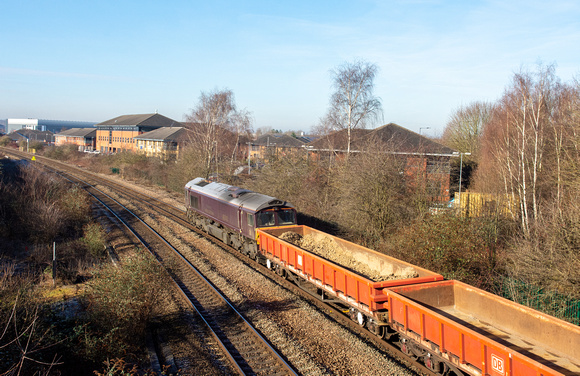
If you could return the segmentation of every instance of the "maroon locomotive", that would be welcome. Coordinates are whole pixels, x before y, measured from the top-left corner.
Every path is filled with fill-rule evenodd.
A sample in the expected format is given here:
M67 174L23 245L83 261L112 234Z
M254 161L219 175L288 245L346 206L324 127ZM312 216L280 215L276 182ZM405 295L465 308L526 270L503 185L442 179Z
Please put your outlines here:
M296 210L287 202L263 194L217 182L211 182L202 178L196 178L185 185L185 204L190 221L199 228L255 259L259 257L256 239L256 229L296 224Z

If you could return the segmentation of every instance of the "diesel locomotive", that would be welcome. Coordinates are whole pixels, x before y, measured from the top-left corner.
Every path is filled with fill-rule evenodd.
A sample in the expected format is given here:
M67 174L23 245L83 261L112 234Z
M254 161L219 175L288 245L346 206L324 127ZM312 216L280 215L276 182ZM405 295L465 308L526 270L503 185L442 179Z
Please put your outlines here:
M202 178L196 178L185 185L185 205L190 222L206 232L254 259L259 258L256 236L256 229L290 225L296 225L296 211L291 204L273 197L237 187L217 182L212 182Z

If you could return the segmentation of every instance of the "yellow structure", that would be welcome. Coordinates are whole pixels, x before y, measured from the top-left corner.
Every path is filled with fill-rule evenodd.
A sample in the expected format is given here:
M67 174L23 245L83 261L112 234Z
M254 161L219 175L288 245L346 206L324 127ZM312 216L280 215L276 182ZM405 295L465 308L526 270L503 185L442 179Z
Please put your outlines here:
M469 192L462 192L460 197L458 192L456 192L454 202L455 208L457 208L462 216L474 217L489 216L514 217L517 215L519 206L519 200L513 196L505 194L488 194Z

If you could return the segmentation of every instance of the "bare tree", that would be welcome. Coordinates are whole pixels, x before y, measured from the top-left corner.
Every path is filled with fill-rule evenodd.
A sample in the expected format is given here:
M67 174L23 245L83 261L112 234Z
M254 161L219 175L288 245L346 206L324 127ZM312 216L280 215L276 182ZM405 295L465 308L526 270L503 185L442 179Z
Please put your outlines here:
M210 174L213 161L216 171L221 155L231 155L234 159L240 135L251 132L251 119L250 114L247 110L237 111L233 92L229 89L217 90L207 93L202 91L198 104L186 118L186 125L192 132L191 142L203 153L203 157L206 177Z
M489 121L492 115L493 107L492 103L476 101L466 106L462 106L452 114L450 119L447 124L442 137L442 142L451 147L463 153L471 153L471 159L477 160L479 153L480 137L486 125Z
M231 162L232 166L235 163L237 154L239 154L239 146L241 138L245 136L249 139L251 135L252 131L252 117L250 112L244 109L236 111L231 117L229 124L230 125L230 129L235 137L234 146L231 153Z
M321 121L334 130L347 129L347 155L350 154L351 141L351 130L358 128L365 128L369 123L373 123L381 117L382 113L381 99L374 95L374 80L378 71L378 67L374 64L369 63L360 59L351 63L345 63L331 71L332 77L332 84L334 91L330 99L330 106L326 115Z
M405 180L404 170L405 160L400 158L393 154L385 154L384 150L393 146L382 143L373 143L362 153L353 154L347 163L339 163L333 175L332 183L337 196L337 204L335 209L338 223L358 236L364 237L366 241L379 241L390 229L392 230L402 223L407 223L413 216L413 206L411 202L414 197Z

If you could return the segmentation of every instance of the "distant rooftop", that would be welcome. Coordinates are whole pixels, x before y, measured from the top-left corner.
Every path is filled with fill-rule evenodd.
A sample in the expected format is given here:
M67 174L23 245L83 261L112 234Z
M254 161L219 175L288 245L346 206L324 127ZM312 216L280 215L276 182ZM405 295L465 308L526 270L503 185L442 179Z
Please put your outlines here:
M144 114L122 115L105 121L98 124L97 123L97 127L106 126L126 126L149 127L155 128L160 127L181 126L181 123L157 113L151 114Z
M251 143L254 145L266 146L287 147L301 147L306 143L294 137L284 134L269 134L263 135L258 138Z
M395 153L418 153L450 155L454 154L454 150L428 138L405 128L394 123L390 123L374 129L355 129L351 130L351 151L361 151L373 144L379 143L384 150ZM346 151L348 140L347 130L345 129L321 137L308 145L309 148L328 151Z
M142 134L133 138L139 140L158 141L177 141L185 136L186 132L185 128L181 127L162 127Z
M96 128L75 128L71 129L65 130L56 134L56 136L82 137L92 137L96 136Z

